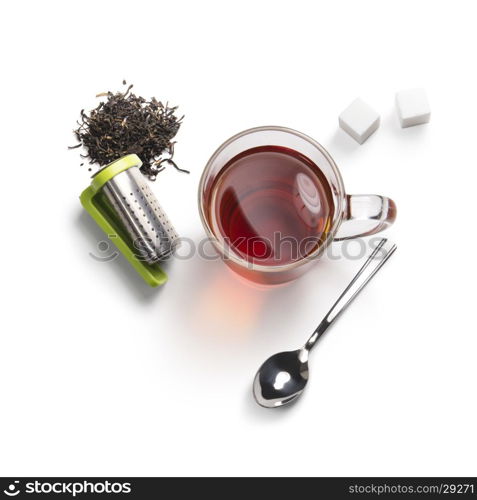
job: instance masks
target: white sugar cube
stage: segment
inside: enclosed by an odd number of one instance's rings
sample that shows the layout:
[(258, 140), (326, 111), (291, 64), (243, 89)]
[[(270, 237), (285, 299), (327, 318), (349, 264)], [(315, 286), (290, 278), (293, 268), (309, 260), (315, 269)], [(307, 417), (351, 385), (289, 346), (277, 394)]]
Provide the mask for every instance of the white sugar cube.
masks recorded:
[(426, 93), (423, 89), (410, 89), (401, 91), (396, 94), (396, 105), (398, 114), (402, 128), (423, 124), (429, 122), (431, 113), (429, 104)]
[(380, 116), (375, 110), (359, 98), (357, 98), (339, 115), (339, 126), (360, 144), (363, 144), (368, 138), (372, 134), (378, 129), (380, 121)]

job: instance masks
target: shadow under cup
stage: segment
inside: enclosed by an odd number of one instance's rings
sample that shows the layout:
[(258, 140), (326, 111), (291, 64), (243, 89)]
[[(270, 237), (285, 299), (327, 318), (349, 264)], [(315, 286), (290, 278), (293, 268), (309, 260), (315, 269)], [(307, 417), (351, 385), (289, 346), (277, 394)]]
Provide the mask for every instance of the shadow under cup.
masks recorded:
[(310, 137), (291, 129), (280, 127), (257, 127), (237, 134), (220, 146), (207, 163), (199, 184), (199, 211), (206, 232), (225, 263), (243, 277), (258, 283), (271, 285), (284, 283), (295, 279), (305, 273), (332, 241), (376, 234), (394, 222), (396, 215), (395, 203), (388, 198), (376, 195), (346, 195), (341, 175), (334, 161), (325, 149)]

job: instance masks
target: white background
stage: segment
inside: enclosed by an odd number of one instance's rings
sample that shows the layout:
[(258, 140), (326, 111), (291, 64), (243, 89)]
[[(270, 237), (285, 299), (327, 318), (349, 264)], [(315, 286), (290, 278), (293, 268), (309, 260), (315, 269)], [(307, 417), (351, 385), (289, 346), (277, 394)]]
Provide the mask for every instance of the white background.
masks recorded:
[[(475, 2), (355, 1), (126, 2), (85, 1), (3, 2), (1, 9), (1, 108), (2, 304), (0, 342), (0, 475), (476, 475), (477, 380), (475, 310), (476, 52)], [(136, 93), (177, 103), (186, 117), (178, 138), (176, 161), (193, 172), (188, 176), (166, 170), (152, 187), (180, 234), (198, 242), (203, 235), (196, 204), (197, 185), (206, 160), (222, 141), (244, 128), (269, 124), (288, 126), (311, 135), (328, 148), (340, 167), (349, 192), (388, 194), (398, 203), (398, 220), (387, 235), (400, 245), (396, 254), (318, 346), (311, 359), (311, 378), (305, 396), (293, 407), (272, 412), (254, 405), (250, 383), (259, 364), (272, 353), (300, 346), (359, 267), (361, 260), (325, 259), (307, 275), (286, 287), (260, 291), (239, 281), (221, 262), (176, 259), (166, 266), (171, 280), (161, 289), (149, 289), (122, 258), (104, 265), (88, 256), (104, 237), (80, 206), (78, 195), (89, 184), (89, 173), (79, 165), (78, 151), (67, 151), (80, 109), (96, 107), (98, 91), (120, 90), (123, 77), (135, 84)], [(381, 129), (361, 147), (337, 128), (337, 115), (358, 95), (382, 115)], [(393, 107), (396, 90), (424, 86), (431, 102), (432, 117), (429, 125), (401, 130)]]

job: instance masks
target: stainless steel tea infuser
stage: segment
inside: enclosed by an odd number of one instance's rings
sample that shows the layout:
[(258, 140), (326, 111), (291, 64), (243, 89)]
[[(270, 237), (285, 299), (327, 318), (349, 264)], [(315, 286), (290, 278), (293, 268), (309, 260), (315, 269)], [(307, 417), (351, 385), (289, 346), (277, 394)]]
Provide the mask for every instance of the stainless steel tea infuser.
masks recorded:
[(123, 224), (133, 242), (135, 248), (145, 261), (149, 263), (155, 263), (170, 256), (178, 239), (178, 235), (172, 226), (168, 218), (138, 167), (134, 166), (116, 175), (104, 184), (103, 191)]
[(260, 405), (267, 408), (275, 408), (295, 401), (302, 393), (306, 386), (309, 377), (308, 358), (311, 350), (322, 335), (348, 306), (396, 250), (396, 245), (383, 238), (376, 248), (341, 295), (302, 348), (294, 351), (283, 352), (273, 355), (264, 362), (256, 374), (253, 385), (253, 392), (256, 402)]
[(80, 199), (85, 208), (146, 282), (152, 286), (164, 284), (167, 277), (158, 264), (168, 258), (179, 244), (180, 239), (140, 170), (142, 162), (136, 155), (132, 154), (119, 159), (100, 170), (92, 178), (91, 185), (81, 194)]

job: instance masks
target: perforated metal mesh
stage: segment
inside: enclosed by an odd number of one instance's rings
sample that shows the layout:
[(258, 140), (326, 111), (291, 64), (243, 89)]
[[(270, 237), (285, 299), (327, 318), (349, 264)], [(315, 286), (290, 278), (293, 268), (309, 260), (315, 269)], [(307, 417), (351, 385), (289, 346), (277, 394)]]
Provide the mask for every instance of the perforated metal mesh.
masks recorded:
[(169, 257), (179, 242), (177, 234), (155, 196), (140, 171), (138, 167), (132, 167), (122, 172), (106, 183), (103, 188), (105, 194), (131, 238), (135, 250), (139, 257), (150, 263), (154, 263)]

